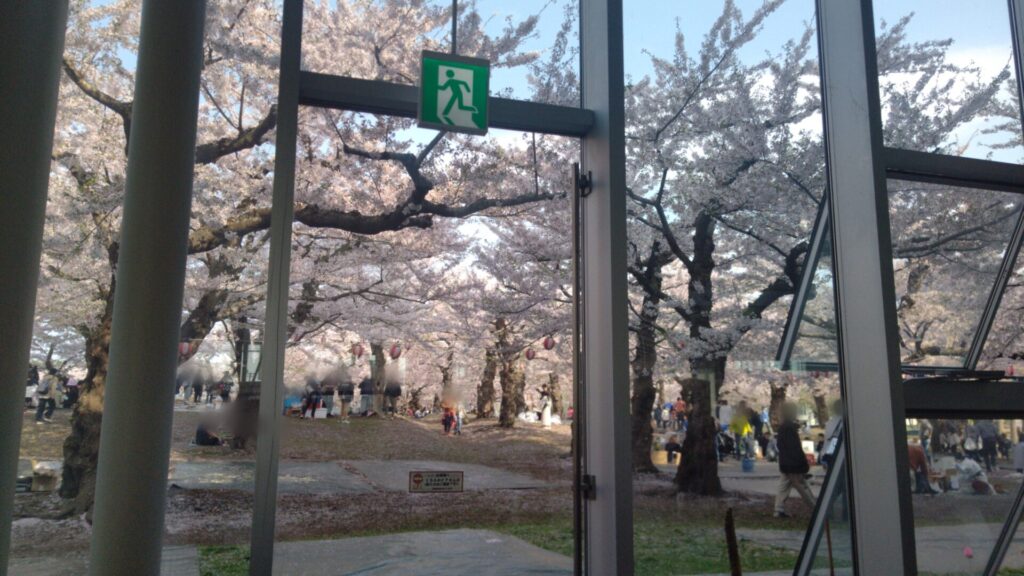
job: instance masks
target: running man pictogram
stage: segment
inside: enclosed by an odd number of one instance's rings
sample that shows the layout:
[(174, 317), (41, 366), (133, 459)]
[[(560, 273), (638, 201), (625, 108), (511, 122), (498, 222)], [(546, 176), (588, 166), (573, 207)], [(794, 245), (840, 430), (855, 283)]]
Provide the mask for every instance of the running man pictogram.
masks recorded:
[(423, 50), (421, 63), (420, 94), (417, 118), (419, 127), (472, 134), (486, 134), (489, 120), (489, 80), (490, 66), (487, 60)]
[(439, 87), (439, 91), (450, 90), (452, 94), (446, 106), (443, 111), (442, 116), (446, 123), (454, 126), (454, 123), (449, 116), (453, 106), (457, 105), (460, 110), (468, 111), (476, 113), (477, 109), (475, 107), (466, 105), (463, 100), (464, 96), (463, 90), (470, 93), (470, 87), (468, 83), (455, 78), (455, 71), (448, 69), (445, 73), (448, 80)]

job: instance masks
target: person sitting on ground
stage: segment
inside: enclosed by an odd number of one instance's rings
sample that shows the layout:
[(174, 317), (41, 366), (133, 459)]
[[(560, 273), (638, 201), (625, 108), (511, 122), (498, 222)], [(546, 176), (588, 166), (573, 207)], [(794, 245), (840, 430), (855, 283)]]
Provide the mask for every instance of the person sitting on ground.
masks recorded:
[(907, 444), (909, 469), (914, 473), (915, 483), (914, 493), (921, 494), (929, 494), (931, 495), (939, 493), (930, 485), (930, 471), (927, 456), (922, 445), (918, 444)]
[(993, 486), (989, 482), (986, 474), (981, 466), (976, 460), (966, 457), (962, 452), (958, 452), (955, 457), (956, 461), (956, 468), (958, 472), (960, 486), (965, 487), (975, 494), (984, 495), (991, 495), (995, 493)]
[(223, 442), (220, 437), (213, 432), (214, 424), (212, 420), (208, 418), (201, 418), (197, 426), (195, 437), (195, 444), (199, 446), (221, 446)]
[(780, 479), (775, 501), (775, 510), (774, 517), (779, 518), (785, 518), (790, 516), (785, 512), (784, 505), (792, 489), (796, 489), (798, 493), (807, 505), (813, 509), (815, 502), (815, 498), (808, 485), (807, 476), (809, 469), (807, 458), (803, 451), (798, 431), (799, 426), (796, 421), (797, 413), (797, 406), (791, 403), (785, 403), (782, 408), (782, 423), (777, 431), (778, 441)]
[(667, 461), (670, 465), (674, 463), (676, 454), (681, 454), (682, 448), (678, 436), (673, 435), (665, 445), (665, 449), (667, 452)]

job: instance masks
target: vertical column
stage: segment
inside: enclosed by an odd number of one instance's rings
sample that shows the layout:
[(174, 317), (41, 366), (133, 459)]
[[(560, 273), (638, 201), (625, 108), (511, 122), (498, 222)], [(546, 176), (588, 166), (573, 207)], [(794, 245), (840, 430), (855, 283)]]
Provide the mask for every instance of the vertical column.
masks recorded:
[(917, 574), (907, 463), (903, 405), (885, 169), (882, 158), (881, 120), (871, 0), (818, 0), (817, 5), (832, 225), (841, 379), (847, 411), (847, 454), (852, 505), (855, 564), (859, 574)]
[(583, 200), (582, 282), (584, 325), (583, 337), (585, 401), (585, 427), (578, 432), (586, 435), (585, 465), (587, 473), (596, 477), (596, 499), (587, 503), (587, 574), (627, 576), (633, 574), (632, 480), (630, 457), (626, 234), (622, 0), (582, 0), (580, 29), (581, 45), (582, 106), (595, 112), (595, 126), (583, 140), (583, 169), (593, 174), (593, 192)]
[(177, 357), (194, 166), (199, 80), (201, 71), (205, 0), (146, 0), (143, 4), (127, 171), (108, 375), (99, 456), (90, 571), (91, 575), (159, 575)]
[(261, 384), (253, 524), (251, 536), (250, 574), (254, 576), (270, 576), (272, 572), (278, 476), (279, 426), (283, 407), (283, 374), (287, 337), (291, 236), (294, 216), (294, 189), (303, 4), (302, 0), (285, 0), (283, 13), (274, 181), (273, 186), (268, 288), (261, 374)]
[(0, 5), (0, 169), (0, 198), (4, 199), (0, 215), (0, 342), (4, 346), (0, 353), (0, 512), (0, 576), (6, 575), (10, 544), (10, 530), (22, 420), (23, 394), (32, 332), (54, 125), (57, 107), (60, 67), (68, 8), (67, 0), (44, 2), (10, 2)]

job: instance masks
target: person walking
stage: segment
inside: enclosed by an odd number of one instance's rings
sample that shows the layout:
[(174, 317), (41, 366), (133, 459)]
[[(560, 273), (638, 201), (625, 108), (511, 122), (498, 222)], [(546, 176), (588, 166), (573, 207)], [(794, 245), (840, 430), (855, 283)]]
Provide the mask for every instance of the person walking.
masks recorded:
[(56, 396), (57, 378), (53, 373), (47, 373), (41, 378), (36, 390), (38, 401), (35, 420), (36, 424), (48, 423), (52, 421), (52, 416), (56, 407), (55, 396)]
[(779, 518), (785, 518), (789, 517), (784, 508), (785, 502), (794, 488), (807, 505), (813, 509), (815, 502), (815, 498), (810, 489), (807, 480), (807, 475), (809, 471), (809, 464), (801, 446), (796, 419), (797, 409), (793, 403), (785, 403), (782, 408), (782, 422), (777, 431), (778, 458), (780, 473), (780, 478), (775, 501), (775, 508), (774, 517)]
[(991, 472), (996, 468), (998, 431), (994, 423), (990, 420), (982, 420), (977, 423), (977, 428), (981, 441), (981, 456), (987, 472)]
[(919, 422), (919, 431), (921, 447), (928, 461), (931, 462), (932, 458), (932, 440), (934, 433), (934, 427), (928, 419), (921, 419)]
[(675, 420), (673, 423), (674, 428), (677, 432), (683, 430), (685, 420), (687, 411), (687, 405), (680, 395), (673, 405)]
[(552, 422), (552, 405), (550, 393), (546, 385), (541, 390), (540, 403), (541, 401), (541, 422), (544, 428), (551, 428)]
[(464, 406), (460, 400), (457, 405), (456, 413), (455, 434), (461, 436), (462, 432), (463, 424), (465, 420), (466, 414)]
[(191, 386), (192, 390), (192, 400), (193, 405), (198, 405), (202, 397), (203, 387), (203, 379), (201, 374), (196, 373), (191, 376), (192, 378)]

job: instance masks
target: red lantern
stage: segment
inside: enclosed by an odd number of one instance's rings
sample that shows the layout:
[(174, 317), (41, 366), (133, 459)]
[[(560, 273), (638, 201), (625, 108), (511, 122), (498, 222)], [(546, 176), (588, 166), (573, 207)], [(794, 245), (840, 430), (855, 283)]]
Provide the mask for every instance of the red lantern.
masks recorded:
[(361, 358), (364, 352), (364, 349), (361, 343), (356, 343), (352, 345), (351, 350), (352, 354), (357, 358)]
[(188, 355), (190, 349), (190, 345), (187, 341), (185, 342), (180, 342), (178, 350), (179, 356), (184, 357)]
[(543, 346), (545, 350), (550, 350), (554, 348), (556, 343), (554, 338), (549, 335), (543, 341)]
[(1008, 375), (1012, 377), (1015, 373), (1014, 367), (1012, 364), (1009, 368)]
[(401, 355), (402, 351), (401, 347), (397, 342), (390, 348), (390, 355), (392, 359), (397, 360)]
[(536, 351), (532, 348), (528, 348), (525, 353), (527, 360), (533, 360), (536, 356)]

